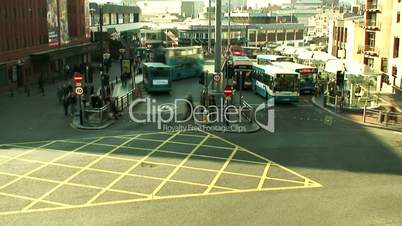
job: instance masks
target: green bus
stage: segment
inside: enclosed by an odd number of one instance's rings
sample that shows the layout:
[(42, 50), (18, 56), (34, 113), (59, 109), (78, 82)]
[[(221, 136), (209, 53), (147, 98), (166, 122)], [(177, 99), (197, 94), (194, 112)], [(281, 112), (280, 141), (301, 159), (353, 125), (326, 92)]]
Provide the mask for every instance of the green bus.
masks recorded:
[(192, 46), (188, 47), (165, 48), (165, 63), (173, 68), (173, 75), (172, 79), (175, 80), (183, 79), (193, 77), (197, 77), (203, 72), (204, 62), (203, 54), (203, 50), (201, 46)]
[(173, 68), (168, 65), (161, 63), (157, 63), (151, 62), (153, 63), (143, 63), (143, 68), (142, 66), (143, 74), (143, 79), (144, 87), (147, 92), (170, 92), (172, 88), (172, 69)]

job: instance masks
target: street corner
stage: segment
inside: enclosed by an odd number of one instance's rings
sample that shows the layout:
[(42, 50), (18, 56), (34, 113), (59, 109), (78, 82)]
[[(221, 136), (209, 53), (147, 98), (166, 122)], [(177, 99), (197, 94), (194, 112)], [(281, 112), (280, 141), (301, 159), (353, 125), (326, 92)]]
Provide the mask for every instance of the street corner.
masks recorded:
[(200, 131), (174, 131), (110, 136), (82, 139), (70, 139), (8, 144), (0, 146), (0, 215), (20, 214), (61, 209), (75, 209), (135, 202), (168, 199), (198, 197), (236, 193), (257, 192), (322, 187), (319, 183), (238, 145), (213, 134)]

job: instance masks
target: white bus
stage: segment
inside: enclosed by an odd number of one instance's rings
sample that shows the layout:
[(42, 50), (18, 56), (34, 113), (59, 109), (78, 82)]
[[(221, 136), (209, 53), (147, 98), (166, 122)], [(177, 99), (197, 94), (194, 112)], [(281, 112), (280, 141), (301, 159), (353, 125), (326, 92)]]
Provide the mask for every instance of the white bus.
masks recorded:
[(232, 57), (232, 61), (233, 69), (232, 67), (233, 84), (236, 88), (238, 91), (240, 87), (238, 84), (242, 83), (242, 88), (247, 89), (251, 89), (252, 84), (252, 80), (251, 76), (253, 71), (253, 63), (248, 57), (242, 56), (234, 56)]
[(296, 63), (290, 62), (273, 62), (273, 65), (284, 69), (287, 70), (298, 73), (300, 76), (300, 92), (303, 93), (314, 93), (315, 89), (315, 87), (318, 77), (318, 68), (316, 67), (308, 66)]
[(298, 102), (300, 94), (299, 87), (299, 74), (288, 70), (283, 69), (279, 67), (271, 65), (253, 65), (254, 72), (253, 85), (253, 89), (255, 93), (265, 98), (274, 98), (275, 102), (282, 103), (291, 103)]
[(264, 65), (271, 64), (273, 62), (293, 62), (293, 58), (288, 56), (272, 55), (257, 55), (257, 64)]

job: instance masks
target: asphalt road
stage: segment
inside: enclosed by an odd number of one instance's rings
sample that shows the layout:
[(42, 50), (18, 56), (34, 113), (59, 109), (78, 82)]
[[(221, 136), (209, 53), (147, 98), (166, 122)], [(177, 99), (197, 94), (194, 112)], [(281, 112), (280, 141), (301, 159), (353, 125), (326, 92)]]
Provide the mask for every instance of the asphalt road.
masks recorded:
[[(30, 141), (51, 140), (45, 143), (22, 146), (1, 146), (0, 163), (0, 200), (0, 225), (224, 225), (402, 225), (402, 138), (401, 133), (371, 128), (362, 127), (332, 116), (312, 105), (309, 96), (303, 96), (301, 102), (295, 105), (275, 105), (275, 133), (265, 131), (249, 134), (212, 133), (213, 139), (224, 139), (228, 142), (207, 146), (201, 141), (208, 135), (194, 136), (179, 142), (192, 144), (190, 151), (181, 146), (174, 146), (164, 152), (158, 152), (158, 146), (172, 136), (154, 135), (151, 141), (131, 145), (133, 136), (149, 132), (159, 132), (154, 125), (141, 125), (130, 122), (127, 114), (108, 129), (101, 131), (79, 131), (71, 128), (62, 114), (62, 110), (53, 97), (47, 99), (37, 96), (17, 104), (5, 97), (1, 98), (3, 108), (1, 114), (0, 143), (16, 143)], [(157, 184), (165, 183), (156, 194), (167, 198), (149, 198), (156, 186), (144, 177), (147, 181), (133, 181), (122, 179), (123, 184), (116, 184), (102, 200), (108, 203), (104, 205), (82, 205), (122, 175), (143, 157), (156, 150), (152, 159), (138, 164), (142, 170), (147, 169), (153, 172), (152, 176), (160, 178)], [(203, 190), (196, 189), (209, 184), (231, 156), (231, 152), (221, 155), (220, 149), (226, 150), (225, 145), (241, 148), (246, 157), (238, 157), (243, 161), (239, 168), (233, 167), (224, 170), (239, 174), (228, 174), (239, 178), (225, 178), (227, 172), (217, 177), (217, 186), (224, 190), (236, 189), (240, 192), (224, 192), (205, 196)], [(259, 178), (241, 176), (260, 173), (271, 160), (278, 165), (268, 170), (268, 176), (272, 173), (285, 180), (306, 182), (303, 188), (285, 189), (292, 186), (285, 184), (274, 185), (278, 190), (259, 190), (244, 192), (244, 190), (257, 187)], [(174, 83), (175, 88), (170, 97), (163, 96), (155, 97), (167, 102), (199, 89), (196, 81), (187, 80)], [(21, 178), (25, 174), (41, 164), (49, 163), (56, 158), (60, 158), (52, 168)], [(33, 155), (21, 154), (39, 145), (54, 145), (49, 150)], [(82, 146), (90, 145), (75, 158), (65, 159), (59, 157)], [(252, 104), (260, 104), (264, 99), (246, 92), (246, 100)], [(194, 154), (220, 157), (213, 159), (205, 159), (200, 156), (189, 166), (191, 150)], [(145, 151), (128, 154), (120, 149), (127, 145)], [(113, 150), (119, 150), (104, 158), (110, 162), (88, 164)], [(27, 207), (34, 200), (37, 211), (20, 212), (19, 208)], [(167, 186), (173, 178), (178, 183), (184, 182), (195, 187)], [(18, 164), (4, 165), (12, 156), (20, 155)], [(54, 190), (55, 186), (81, 187), (77, 190)], [(17, 197), (9, 197), (14, 193), (33, 198), (24, 202)], [(77, 208), (54, 208), (63, 204), (78, 204)], [(173, 171), (183, 162), (188, 172)], [(13, 180), (5, 177), (19, 178), (20, 183), (3, 186)], [(42, 196), (52, 190), (56, 193), (47, 198)], [(92, 137), (103, 137), (104, 141), (93, 141)], [(309, 186), (312, 180), (322, 186)], [(129, 174), (149, 175), (142, 172), (130, 172)], [(61, 183), (75, 174), (70, 182)], [(145, 201), (134, 195), (145, 195)], [(50, 144), (53, 140), (63, 140), (56, 144)], [(53, 203), (40, 203), (46, 199)], [(189, 193), (197, 194), (192, 196), (182, 196)], [(124, 200), (121, 202), (110, 202), (110, 200)], [(204, 149), (195, 148), (199, 143)], [(57, 166), (70, 169), (58, 170)], [(195, 166), (200, 171), (192, 172)], [(186, 154), (171, 153), (181, 151)]]

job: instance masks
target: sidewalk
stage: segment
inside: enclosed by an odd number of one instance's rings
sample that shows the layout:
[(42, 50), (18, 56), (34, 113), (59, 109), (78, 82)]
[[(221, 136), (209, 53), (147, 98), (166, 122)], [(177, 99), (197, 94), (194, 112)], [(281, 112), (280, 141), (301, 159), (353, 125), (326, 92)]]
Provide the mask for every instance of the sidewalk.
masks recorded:
[(387, 104), (396, 108), (401, 112), (402, 112), (402, 93), (401, 91), (397, 91), (396, 94), (382, 94), (380, 97), (381, 100)]
[(329, 106), (325, 107), (324, 108), (323, 101), (323, 96), (319, 96), (321, 97), (312, 97), (312, 102), (315, 106), (320, 108), (325, 111), (335, 116), (343, 119), (349, 121), (360, 124), (365, 126), (384, 129), (402, 132), (402, 126), (398, 125), (392, 125), (378, 124), (363, 122), (363, 115), (362, 113), (350, 112), (335, 112), (334, 108)]

